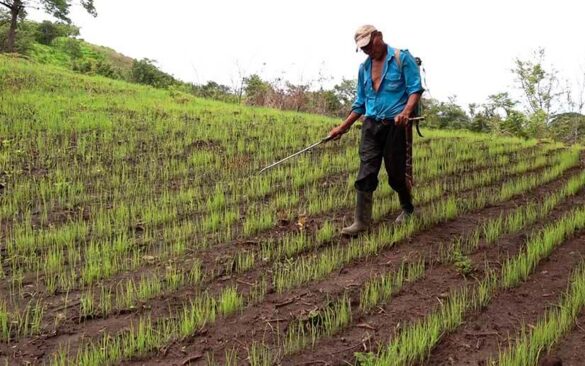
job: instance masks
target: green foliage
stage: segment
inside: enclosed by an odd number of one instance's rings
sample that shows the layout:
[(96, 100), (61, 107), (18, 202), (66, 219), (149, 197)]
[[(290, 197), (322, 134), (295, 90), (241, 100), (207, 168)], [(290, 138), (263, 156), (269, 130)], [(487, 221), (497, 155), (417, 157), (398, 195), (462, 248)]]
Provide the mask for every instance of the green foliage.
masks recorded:
[[(228, 316), (264, 299), (269, 291), (282, 291), (331, 276), (360, 259), (364, 260), (454, 217), (481, 208), (554, 179), (579, 161), (559, 153), (558, 145), (450, 131), (431, 131), (416, 153), (417, 196), (422, 208), (420, 217), (403, 226), (382, 224), (400, 207), (389, 187), (380, 188), (377, 224), (368, 235), (338, 243), (340, 220), (323, 221), (326, 212), (348, 210), (354, 205), (346, 179), (359, 168), (355, 158), (356, 130), (343, 140), (262, 175), (249, 175), (250, 171), (317, 138), (334, 119), (226, 104), (190, 97), (183, 103), (180, 86), (164, 90), (75, 74), (60, 68), (0, 56), (0, 81), (4, 92), (0, 112), (10, 123), (0, 124), (0, 163), (9, 174), (1, 176), (11, 194), (0, 195), (0, 219), (3, 224), (3, 264), (9, 275), (6, 294), (12, 298), (31, 284), (52, 293), (70, 290), (81, 297), (75, 312), (81, 319), (146, 306), (154, 296), (162, 299), (178, 290), (189, 298), (167, 310), (157, 306), (154, 319), (142, 318), (152, 312), (142, 308), (125, 329), (84, 340), (67, 354), (75, 364), (116, 364), (165, 347), (210, 326), (217, 317)], [(414, 281), (424, 274), (424, 262), (412, 261), (413, 265), (373, 279), (362, 297), (357, 288), (346, 300), (319, 307), (295, 323), (279, 341), (291, 350), (315, 344), (317, 338), (335, 333), (351, 324), (353, 314), (390, 300), (405, 281)], [(9, 329), (19, 317), (8, 311), (0, 304), (0, 331), (5, 339), (39, 332), (39, 326), (23, 326), (24, 333)], [(457, 315), (452, 322), (430, 322), (431, 342), (460, 321)], [(251, 352), (251, 360), (277, 362), (281, 348), (270, 357), (259, 348)], [(43, 307), (38, 305), (20, 324), (36, 324)], [(239, 272), (259, 270), (263, 280), (250, 283)], [(521, 189), (497, 194), (502, 179)], [(67, 220), (52, 221), (51, 213), (67, 209)], [(50, 174), (39, 173), (31, 180), (31, 169), (39, 170), (50, 165)], [(201, 262), (192, 260), (201, 248), (207, 248)], [(456, 315), (469, 309), (448, 306)], [(55, 362), (61, 362), (64, 353), (56, 349)], [(212, 296), (203, 291), (213, 283)], [(360, 307), (350, 306), (360, 296)], [(312, 209), (305, 208), (308, 202), (317, 202)], [(281, 224), (298, 230), (281, 230)], [(478, 298), (489, 298), (486, 290)], [(418, 348), (428, 354), (429, 346)], [(439, 320), (451, 315), (439, 313)], [(218, 252), (212, 245), (223, 245)], [(241, 291), (234, 284), (246, 285)]]
[(501, 131), (509, 135), (527, 138), (529, 135), (525, 128), (527, 124), (527, 118), (524, 114), (520, 112), (515, 110), (511, 110), (505, 119), (501, 123)]
[[(13, 51), (25, 55), (35, 42), (36, 26), (34, 22), (24, 21), (20, 21), (20, 26), (18, 30)], [(7, 52), (6, 44), (10, 27), (10, 20), (7, 14), (0, 12), (0, 52)]]
[(578, 113), (563, 113), (553, 117), (549, 125), (549, 130), (552, 137), (558, 140), (573, 144), (585, 141), (585, 115)]
[(154, 64), (155, 61), (146, 58), (141, 60), (134, 60), (131, 72), (131, 81), (138, 83), (160, 88), (165, 88), (177, 83), (177, 82), (172, 76), (161, 71)]
[(257, 106), (265, 106), (283, 109), (316, 113), (339, 117), (344, 117), (348, 112), (355, 98), (356, 81), (343, 79), (341, 83), (336, 85), (330, 90), (321, 89), (314, 91), (311, 90), (311, 84), (294, 84), (286, 81), (282, 86), (282, 80), (278, 79), (270, 82), (262, 79), (257, 73), (244, 78), (243, 88), (246, 104)]
[(37, 25), (35, 35), (35, 40), (39, 43), (46, 45), (50, 45), (53, 41), (55, 39), (59, 37), (73, 37), (79, 35), (79, 28), (75, 26), (69, 24), (61, 23), (55, 23), (46, 20), (41, 23)]
[(469, 114), (471, 119), (470, 124), (470, 130), (477, 132), (487, 132), (491, 131), (493, 124), (492, 116), (486, 114), (485, 110), (480, 110), (480, 106), (475, 103), (469, 104)]
[(357, 84), (357, 79), (344, 79), (339, 83), (334, 86), (333, 90), (341, 106), (347, 110), (350, 108), (354, 101), (356, 96)]
[(41, 63), (57, 65), (80, 73), (92, 75), (99, 75), (113, 79), (126, 80), (129, 78), (132, 60), (116, 53), (111, 50), (94, 46), (78, 39), (63, 37), (58, 37), (53, 40), (50, 45), (46, 45), (39, 43), (33, 43), (27, 51), (27, 55), (32, 59)]
[(557, 72), (555, 69), (547, 70), (544, 65), (545, 59), (545, 50), (541, 48), (535, 51), (532, 59), (526, 60), (516, 59), (514, 67), (512, 70), (520, 87), (524, 94), (528, 108), (533, 113), (544, 113), (548, 117), (552, 112), (556, 102), (561, 94), (558, 89), (559, 83)]
[[(3, 49), (8, 52), (13, 52), (18, 49), (16, 48), (17, 40), (17, 27), (23, 27), (18, 25), (18, 18), (24, 19), (27, 14), (25, 10), (33, 4), (37, 5), (41, 5), (45, 12), (62, 21), (68, 24), (71, 23), (69, 16), (70, 7), (73, 1), (68, 0), (40, 0), (31, 4), (30, 2), (21, 0), (7, 0), (0, 3), (0, 5), (6, 8), (10, 11), (10, 22), (5, 42), (2, 43)], [(90, 14), (97, 17), (97, 14), (92, 0), (81, 0), (82, 7)]]
[(512, 100), (508, 92), (502, 92), (488, 96), (488, 101), (487, 106), (493, 113), (499, 111), (503, 111), (507, 115), (509, 115), (517, 103), (516, 101)]
[(272, 90), (272, 86), (267, 82), (262, 80), (259, 75), (253, 74), (244, 79), (244, 91), (246, 98), (246, 103), (250, 105), (254, 105), (259, 106), (265, 105), (270, 91)]
[(430, 127), (444, 129), (457, 129), (468, 128), (470, 125), (470, 119), (463, 109), (455, 103), (455, 97), (451, 97), (448, 102), (441, 102), (434, 99), (425, 99), (422, 103), (424, 104), (425, 108), (423, 113), (426, 119), (425, 120), (424, 125)]
[(521, 137), (525, 137), (524, 129), (524, 115), (518, 112), (513, 109), (517, 102), (511, 99), (507, 92), (494, 94), (489, 96), (487, 102), (481, 105), (473, 104), (469, 104), (469, 113), (472, 119), (470, 129), (477, 132), (490, 132)]
[(219, 84), (213, 81), (210, 81), (205, 84), (201, 85), (190, 85), (189, 89), (192, 94), (200, 97), (218, 100), (228, 102), (238, 102), (237, 96), (232, 93), (230, 88), (225, 85)]
[(321, 89), (321, 90), (314, 92), (307, 93), (308, 100), (303, 110), (312, 111), (328, 115), (337, 115), (342, 118), (346, 112), (336, 94), (333, 90), (325, 90)]
[(460, 248), (455, 248), (452, 253), (452, 260), (455, 267), (458, 273), (465, 277), (469, 275), (474, 272), (473, 264), (470, 258), (462, 253)]
[(547, 137), (547, 123), (548, 115), (544, 110), (540, 109), (528, 117), (525, 128), (527, 135), (532, 137), (541, 139)]
[(64, 38), (62, 44), (61, 42), (61, 47), (65, 53), (69, 55), (73, 60), (81, 58), (83, 55), (82, 48), (80, 43), (78, 40), (71, 38)]
[(94, 75), (99, 75), (110, 78), (115, 79), (124, 79), (124, 75), (122, 71), (116, 69), (108, 62), (104, 60), (84, 59), (73, 61), (72, 66), (72, 70), (78, 72), (85, 74)]

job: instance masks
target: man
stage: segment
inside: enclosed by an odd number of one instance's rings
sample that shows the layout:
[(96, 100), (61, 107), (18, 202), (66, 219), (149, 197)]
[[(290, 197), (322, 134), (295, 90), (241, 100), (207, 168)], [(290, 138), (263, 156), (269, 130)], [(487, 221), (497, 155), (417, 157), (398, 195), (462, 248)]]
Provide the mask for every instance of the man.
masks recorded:
[(339, 138), (364, 114), (365, 118), (361, 131), (361, 140), (359, 149), (360, 167), (355, 186), (357, 193), (357, 203), (355, 213), (354, 224), (341, 230), (343, 235), (354, 236), (368, 229), (372, 216), (372, 196), (378, 184), (378, 175), (383, 159), (389, 178), (389, 184), (398, 194), (402, 210), (395, 222), (403, 222), (414, 213), (409, 183), (406, 178), (406, 148), (408, 124), (423, 91), (419, 70), (414, 58), (406, 51), (400, 51), (389, 46), (384, 42), (382, 33), (371, 25), (364, 25), (357, 29), (354, 37), (358, 49), (362, 50), (369, 57), (359, 67), (357, 95), (350, 114), (340, 125), (332, 129), (329, 136)]

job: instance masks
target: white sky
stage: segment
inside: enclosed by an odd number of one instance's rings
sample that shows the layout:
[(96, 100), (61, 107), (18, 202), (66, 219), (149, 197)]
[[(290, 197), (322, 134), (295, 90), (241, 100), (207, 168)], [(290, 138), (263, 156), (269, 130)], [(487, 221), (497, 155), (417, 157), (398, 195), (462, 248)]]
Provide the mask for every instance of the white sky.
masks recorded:
[[(547, 59), (565, 79), (578, 80), (585, 71), (585, 42), (583, 26), (585, 3), (581, 0), (492, 0), (488, 1), (452, 0), (383, 1), (307, 0), (285, 1), (271, 0), (191, 0), (94, 0), (99, 15), (95, 19), (77, 8), (72, 11), (72, 21), (81, 28), (81, 37), (89, 42), (110, 47), (133, 58), (148, 58), (156, 60), (161, 69), (184, 81), (202, 83), (211, 80), (234, 87), (241, 74), (259, 73), (265, 80), (280, 77), (293, 82), (316, 81), (312, 84), (319, 87), (319, 74), (332, 78), (324, 87), (329, 87), (343, 78), (356, 78), (358, 66), (365, 56), (355, 52), (353, 33), (360, 24), (373, 24), (383, 32), (386, 42), (395, 47), (408, 48), (414, 55), (422, 58), (431, 95), (441, 100), (456, 94), (458, 103), (463, 106), (471, 102), (484, 102), (489, 94), (513, 90), (513, 77), (510, 70), (516, 57), (526, 59), (537, 46), (546, 48)], [(43, 19), (38, 13), (30, 13), (33, 19)]]

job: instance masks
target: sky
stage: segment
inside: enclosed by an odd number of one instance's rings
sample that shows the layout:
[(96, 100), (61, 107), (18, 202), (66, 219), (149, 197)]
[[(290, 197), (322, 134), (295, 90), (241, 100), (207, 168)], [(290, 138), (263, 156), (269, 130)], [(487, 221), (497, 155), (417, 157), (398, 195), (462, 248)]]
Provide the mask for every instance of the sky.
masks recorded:
[[(459, 105), (485, 102), (490, 94), (511, 90), (514, 96), (520, 97), (511, 71), (515, 58), (528, 59), (536, 48), (543, 47), (546, 52), (547, 65), (558, 70), (561, 77), (572, 83), (582, 79), (585, 72), (585, 44), (582, 20), (585, 9), (585, 2), (581, 0), (475, 0), (360, 1), (292, 0), (207, 0), (93, 0), (98, 13), (96, 18), (90, 16), (79, 6), (72, 7), (71, 18), (81, 29), (80, 38), (92, 43), (109, 47), (130, 57), (154, 59), (162, 70), (184, 81), (201, 84), (211, 80), (234, 88), (242, 76), (257, 73), (265, 80), (280, 78), (296, 83), (310, 83), (315, 88), (322, 86), (328, 88), (343, 79), (356, 79), (359, 65), (366, 58), (362, 52), (356, 53), (353, 37), (356, 28), (363, 24), (372, 24), (382, 31), (386, 42), (391, 46), (406, 49), (422, 59), (430, 96), (445, 101), (454, 95)], [(37, 11), (31, 11), (31, 19), (51, 19)]]

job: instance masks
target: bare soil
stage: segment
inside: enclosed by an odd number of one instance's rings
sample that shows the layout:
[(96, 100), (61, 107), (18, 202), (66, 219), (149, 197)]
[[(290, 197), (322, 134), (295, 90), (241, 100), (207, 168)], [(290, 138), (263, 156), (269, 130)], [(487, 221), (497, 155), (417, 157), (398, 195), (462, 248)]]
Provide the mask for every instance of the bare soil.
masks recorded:
[[(424, 259), (427, 265), (426, 275), (420, 280), (407, 284), (391, 301), (368, 313), (357, 312), (350, 326), (333, 337), (320, 339), (314, 347), (283, 358), (280, 363), (294, 365), (315, 363), (338, 365), (354, 362), (354, 352), (378, 350), (378, 345), (387, 342), (396, 330), (430, 313), (439, 306), (451, 290), (473, 285), (483, 274), (483, 264), (487, 259), (491, 268), (497, 268), (503, 259), (520, 252), (528, 233), (557, 218), (570, 209), (585, 202), (585, 191), (570, 199), (547, 218), (518, 234), (507, 236), (496, 245), (480, 246), (470, 257), (476, 270), (471, 277), (464, 278), (453, 266), (435, 262), (440, 248), (457, 236), (469, 233), (485, 220), (496, 217), (523, 204), (536, 201), (557, 190), (572, 176), (582, 170), (582, 166), (569, 170), (559, 179), (505, 202), (462, 215), (450, 221), (440, 223), (382, 251), (377, 256), (352, 262), (325, 278), (279, 294), (269, 284), (269, 292), (260, 303), (248, 306), (237, 315), (221, 318), (188, 339), (178, 340), (158, 351), (132, 360), (126, 360), (124, 364), (168, 365), (203, 364), (208, 353), (221, 364), (225, 350), (236, 349), (239, 360), (247, 358), (247, 350), (254, 341), (276, 346), (278, 335), (285, 334), (289, 324), (326, 305), (333, 299), (345, 293), (350, 297), (353, 308), (358, 309), (359, 288), (374, 276), (397, 270), (402, 263)], [(535, 273), (525, 284), (497, 295), (486, 309), (475, 314), (469, 314), (464, 325), (443, 339), (430, 356), (429, 364), (456, 364), (460, 361), (476, 364), (507, 343), (507, 336), (516, 334), (521, 321), (535, 321), (566, 286), (569, 274), (582, 250), (584, 237), (582, 233), (558, 249), (549, 260), (541, 264)], [(0, 362), (5, 359), (8, 364), (36, 364), (49, 361), (49, 357), (62, 343), (69, 343), (72, 351), (88, 339), (96, 340), (105, 332), (111, 334), (125, 330), (141, 315), (148, 313), (155, 319), (165, 316), (181, 307), (204, 288), (212, 294), (216, 294), (228, 285), (235, 285), (245, 294), (253, 283), (265, 275), (270, 275), (271, 265), (258, 263), (253, 269), (241, 274), (221, 274), (198, 287), (189, 287), (161, 295), (132, 310), (118, 313), (102, 318), (87, 319), (81, 322), (75, 306), (70, 309), (62, 323), (39, 336), (32, 337), (10, 344), (0, 344)], [(299, 229), (294, 222), (285, 222), (253, 240), (218, 246), (203, 252), (202, 261), (207, 266), (217, 265), (217, 258), (233, 256), (234, 251), (256, 246), (262, 235), (275, 238)], [(333, 220), (338, 227), (352, 215), (345, 210), (313, 218), (307, 223), (306, 230), (315, 231), (324, 220)], [(46, 319), (56, 319), (64, 310), (59, 304), (62, 299), (56, 296), (54, 305), (47, 310)], [(330, 245), (347, 245), (348, 239), (336, 237)], [(383, 225), (397, 214), (393, 213), (376, 225)], [(127, 274), (116, 279), (131, 278), (136, 274)], [(560, 343), (558, 353), (567, 358)], [(476, 349), (471, 353), (466, 345)]]

